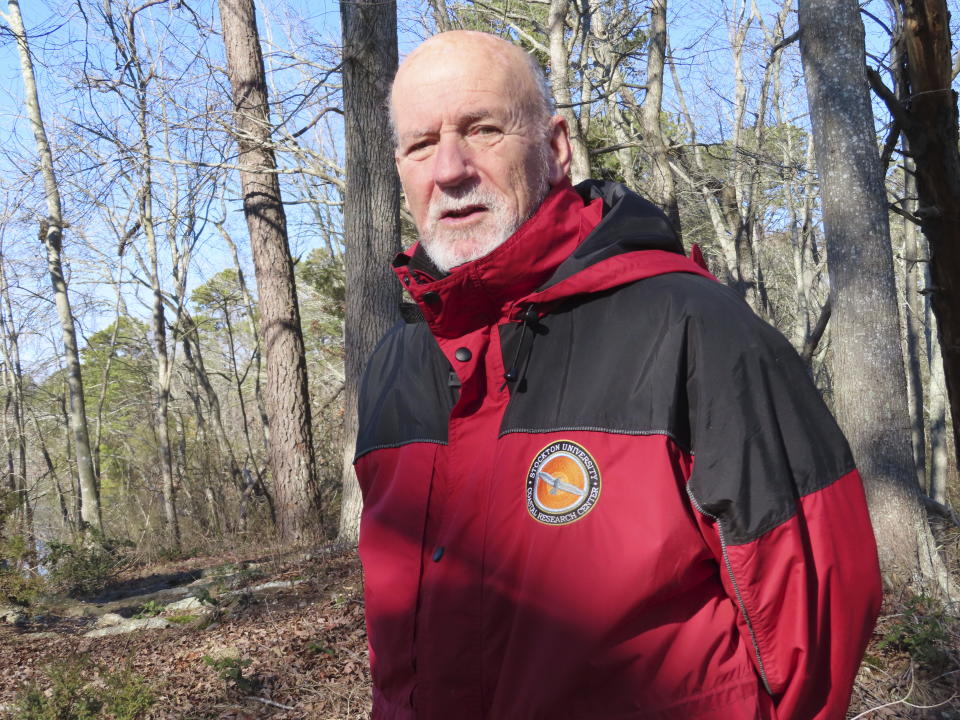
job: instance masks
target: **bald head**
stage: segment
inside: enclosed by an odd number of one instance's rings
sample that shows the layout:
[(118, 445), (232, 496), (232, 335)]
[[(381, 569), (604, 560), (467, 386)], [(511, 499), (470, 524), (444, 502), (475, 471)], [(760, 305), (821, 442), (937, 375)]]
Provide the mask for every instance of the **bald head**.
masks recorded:
[(395, 160), (408, 207), (420, 234), (421, 244), (438, 268), (445, 271), (486, 255), (509, 238), (540, 205), (550, 188), (565, 180), (570, 156), (566, 125), (560, 116), (551, 117), (549, 101), (539, 69), (519, 47), (485, 33), (456, 31), (434, 36), (414, 51), (401, 66), (394, 81), (391, 98), (391, 112), (396, 138)]
[(470, 73), (487, 74), (493, 69), (510, 80), (510, 96), (539, 123), (545, 126), (553, 111), (552, 98), (542, 70), (533, 57), (516, 45), (496, 36), (484, 32), (457, 30), (434, 35), (415, 48), (400, 65), (391, 91), (390, 116), (396, 134), (396, 110), (398, 98), (413, 98), (409, 93), (422, 92), (424, 70), (445, 67), (466, 75), (463, 80), (469, 80)]

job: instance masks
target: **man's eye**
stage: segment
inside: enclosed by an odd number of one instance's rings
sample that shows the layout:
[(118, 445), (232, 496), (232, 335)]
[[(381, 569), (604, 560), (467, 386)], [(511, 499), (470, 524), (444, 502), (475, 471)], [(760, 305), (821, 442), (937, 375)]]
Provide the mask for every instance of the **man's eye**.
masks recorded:
[(425, 154), (433, 144), (433, 141), (429, 139), (424, 139), (415, 142), (407, 146), (405, 154), (409, 156), (421, 156)]
[(502, 136), (502, 132), (501, 129), (495, 126), (485, 125), (479, 125), (471, 129), (470, 136), (480, 142), (490, 142), (495, 140)]

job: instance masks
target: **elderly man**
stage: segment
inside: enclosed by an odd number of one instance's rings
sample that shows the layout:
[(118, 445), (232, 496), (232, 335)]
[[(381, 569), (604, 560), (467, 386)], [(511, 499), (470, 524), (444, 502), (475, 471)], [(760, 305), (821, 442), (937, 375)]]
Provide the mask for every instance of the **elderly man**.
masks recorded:
[(539, 69), (515, 46), (483, 33), (453, 32), (432, 37), (409, 56), (396, 75), (392, 98), (397, 167), (421, 242), (394, 262), (398, 277), (422, 310), (425, 322), (398, 326), (383, 340), (369, 362), (361, 395), (356, 467), (364, 495), (361, 541), (374, 691), (373, 718), (391, 720), (628, 720), (841, 719), (881, 598), (876, 552), (859, 478), (844, 440), (790, 345), (684, 253), (662, 212), (621, 185), (588, 181), (574, 188), (567, 179), (570, 151), (566, 124), (550, 110)]

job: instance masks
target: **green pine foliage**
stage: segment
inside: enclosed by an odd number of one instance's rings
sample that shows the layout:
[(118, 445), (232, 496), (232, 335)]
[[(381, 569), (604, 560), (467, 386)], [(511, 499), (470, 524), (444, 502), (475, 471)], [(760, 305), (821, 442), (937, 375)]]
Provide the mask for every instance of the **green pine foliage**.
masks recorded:
[(77, 657), (71, 657), (46, 667), (44, 679), (29, 685), (18, 695), (13, 714), (14, 720), (98, 720), (105, 717), (114, 720), (138, 720), (156, 702), (155, 692), (145, 680), (128, 668), (113, 670), (104, 669)]

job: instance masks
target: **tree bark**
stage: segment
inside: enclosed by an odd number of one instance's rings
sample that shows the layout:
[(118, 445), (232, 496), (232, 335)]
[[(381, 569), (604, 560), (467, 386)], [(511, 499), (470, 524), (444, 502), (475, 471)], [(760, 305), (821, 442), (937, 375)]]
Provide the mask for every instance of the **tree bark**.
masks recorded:
[(583, 134), (580, 121), (572, 106), (572, 101), (568, 71), (570, 60), (565, 41), (566, 19), (570, 0), (550, 0), (548, 23), (549, 33), (550, 67), (551, 65), (550, 79), (554, 96), (558, 105), (558, 112), (566, 121), (568, 126), (572, 153), (570, 174), (573, 182), (578, 183), (590, 177), (589, 155), (586, 140)]
[[(262, 372), (262, 346), (260, 339), (259, 323), (256, 314), (253, 300), (245, 278), (236, 245), (230, 235), (219, 222), (216, 226), (222, 237), (229, 245), (234, 266), (237, 273), (237, 281), (251, 325), (256, 335), (256, 345), (253, 351), (254, 373), (254, 390), (257, 407), (260, 419), (261, 433), (264, 446), (268, 446), (270, 441), (269, 420), (264, 399), (261, 380)], [(259, 478), (260, 473), (258, 469), (257, 473)]]
[(352, 465), (357, 429), (357, 397), (362, 370), (375, 345), (385, 332), (399, 320), (400, 293), (398, 284), (390, 269), (389, 260), (399, 247), (399, 183), (393, 159), (392, 132), (385, 109), (389, 96), (390, 83), (397, 69), (396, 3), (379, 0), (345, 0), (340, 3), (343, 39), (343, 84), (347, 180), (344, 201), (344, 234), (346, 246), (345, 386), (344, 463), (339, 538), (342, 542), (355, 543), (359, 534), (360, 492)]
[[(904, 319), (906, 361), (912, 440), (919, 487), (930, 493), (927, 481), (924, 397), (924, 387), (921, 370), (922, 362), (921, 352), (923, 335), (923, 308), (920, 295), (919, 245), (916, 225), (909, 219), (903, 218), (904, 247), (903, 251)], [(914, 166), (906, 157), (904, 171), (904, 184), (905, 208), (911, 213), (915, 208), (915, 203), (912, 199), (916, 193)]]
[(28, 492), (27, 473), (27, 442), (24, 397), (24, 384), (19, 345), (19, 332), (13, 314), (13, 305), (11, 301), (3, 251), (0, 246), (0, 344), (3, 363), (2, 370), (6, 392), (5, 410), (9, 408), (13, 419), (12, 437), (8, 427), (5, 411), (3, 424), (8, 456), (8, 469), (11, 480), (10, 484), (17, 494), (18, 512), (20, 516), (22, 534), (28, 541), (28, 548), (35, 549), (32, 509)]
[(695, 166), (691, 170), (699, 173), (701, 177), (696, 179), (687, 176), (683, 173), (679, 173), (682, 179), (701, 193), (709, 214), (716, 239), (720, 249), (721, 263), (719, 269), (715, 271), (724, 283), (735, 288), (740, 287), (741, 283), (732, 232), (720, 205), (717, 188), (711, 186), (701, 145), (697, 140), (696, 126), (686, 103), (681, 83), (674, 63), (670, 59), (669, 64), (674, 87), (688, 134)]
[[(173, 459), (169, 425), (170, 388), (172, 376), (172, 364), (168, 347), (163, 293), (160, 281), (156, 235), (152, 207), (153, 184), (150, 154), (151, 150), (147, 125), (145, 93), (139, 93), (138, 119), (141, 135), (141, 149), (142, 184), (139, 195), (139, 206), (140, 220), (147, 242), (149, 276), (152, 295), (151, 323), (153, 347), (156, 361), (154, 418), (157, 436), (160, 471), (167, 539), (173, 549), (180, 549), (180, 533), (173, 468)], [(129, 42), (135, 42), (131, 17)]]
[(305, 356), (293, 268), (289, 250), (285, 216), (273, 148), (264, 65), (257, 28), (253, 0), (220, 0), (219, 5), (234, 112), (234, 132), (238, 147), (244, 211), (248, 227), (257, 280), (261, 326), (266, 350), (266, 402), (271, 434), (268, 455), (274, 482), (279, 536), (285, 542), (300, 543), (315, 539), (319, 525), (319, 500), (315, 469)]
[(68, 419), (76, 457), (81, 499), (81, 526), (83, 530), (92, 529), (102, 536), (102, 522), (98, 482), (92, 460), (75, 326), (62, 261), (62, 241), (64, 225), (60, 193), (53, 165), (52, 155), (44, 126), (28, 42), (22, 21), (18, 0), (8, 0), (8, 13), (4, 16), (17, 42), (25, 91), (24, 100), (33, 130), (43, 178), (47, 207), (47, 216), (40, 224), (40, 239), (46, 248), (47, 265), (62, 333), (70, 401)]
[(955, 450), (960, 450), (960, 384), (960, 148), (958, 134), (957, 94), (951, 88), (953, 78), (949, 18), (946, 0), (902, 0), (903, 37), (906, 48), (909, 91), (895, 116), (907, 137), (915, 165), (919, 204), (917, 212), (930, 248), (931, 299), (939, 331), (940, 347), (953, 424)]
[(661, 121), (664, 70), (667, 41), (666, 15), (667, 9), (667, 0), (652, 0), (650, 10), (651, 18), (647, 51), (647, 92), (643, 103), (642, 118), (644, 141), (650, 160), (650, 199), (666, 213), (677, 236), (681, 236), (680, 218), (673, 173), (669, 161)]
[(913, 459), (897, 310), (897, 302), (885, 190), (875, 140), (873, 119), (864, 66), (864, 31), (856, 0), (799, 0), (799, 17), (801, 49), (821, 191), (829, 268), (832, 318), (834, 396), (837, 419), (847, 436), (862, 474), (878, 543), (881, 566), (887, 584), (897, 589), (907, 584), (931, 593), (949, 584), (935, 548), (920, 498)]
[(445, 0), (429, 0), (429, 3), (435, 23), (436, 23), (438, 32), (447, 32), (453, 29), (451, 24), (449, 15)]

